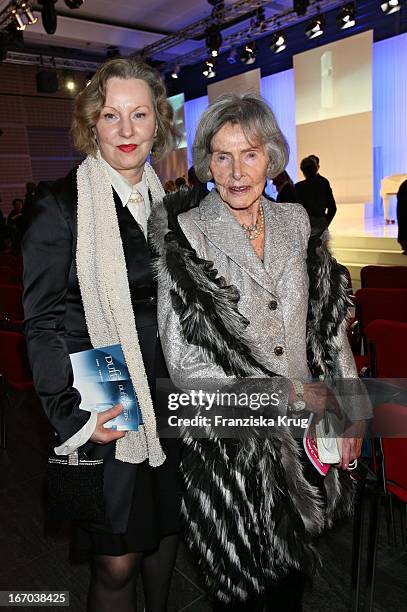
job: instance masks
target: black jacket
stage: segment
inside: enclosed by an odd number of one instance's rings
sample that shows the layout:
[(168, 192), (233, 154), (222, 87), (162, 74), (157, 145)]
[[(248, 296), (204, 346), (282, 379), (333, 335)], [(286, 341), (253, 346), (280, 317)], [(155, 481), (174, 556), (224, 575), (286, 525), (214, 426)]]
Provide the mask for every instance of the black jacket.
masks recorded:
[(307, 211), (312, 224), (315, 219), (325, 218), (328, 226), (336, 214), (336, 204), (329, 181), (321, 175), (318, 174), (313, 177), (296, 183), (295, 188), (297, 199), (296, 201), (302, 204)]
[[(47, 415), (57, 434), (57, 444), (68, 439), (84, 425), (90, 415), (79, 408), (81, 398), (78, 390), (73, 387), (73, 375), (69, 357), (70, 353), (92, 348), (86, 324), (76, 269), (77, 211), (76, 169), (65, 178), (51, 183), (40, 184), (35, 202), (31, 208), (29, 222), (23, 241), (24, 273), (24, 297), (25, 327), (29, 358), (32, 368), (35, 387)], [(157, 334), (155, 286), (150, 265), (150, 250), (142, 232), (126, 207), (122, 206), (118, 196), (114, 194), (139, 339), (147, 374), (150, 384), (154, 378), (154, 363), (156, 351)], [(88, 454), (105, 458), (105, 488), (108, 520), (106, 527), (111, 532), (125, 532), (137, 466), (117, 461), (114, 456), (115, 444), (98, 445), (88, 442), (86, 448)]]

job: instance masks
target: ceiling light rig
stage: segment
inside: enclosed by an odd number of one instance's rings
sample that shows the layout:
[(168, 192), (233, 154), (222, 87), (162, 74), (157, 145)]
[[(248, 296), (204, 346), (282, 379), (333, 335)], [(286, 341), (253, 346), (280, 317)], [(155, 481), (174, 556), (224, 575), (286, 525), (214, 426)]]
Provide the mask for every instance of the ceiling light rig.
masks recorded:
[(390, 15), (391, 14), (399, 11), (401, 7), (401, 0), (390, 0), (386, 1), (381, 1), (380, 3), (381, 9), (386, 15)]
[(279, 30), (272, 35), (269, 47), (272, 52), (277, 54), (285, 50), (287, 45), (286, 44), (286, 36), (283, 30)]
[(213, 5), (214, 9), (213, 7), (211, 14), (211, 17), (214, 22), (220, 23), (224, 20), (225, 12), (225, 4), (224, 0), (216, 0), (212, 1), (208, 0), (209, 4)]
[(21, 4), (21, 8), (24, 14), (27, 24), (28, 25), (33, 25), (38, 22), (38, 18), (32, 14), (32, 8), (29, 2), (24, 2)]
[(320, 36), (324, 33), (325, 22), (325, 18), (322, 14), (318, 14), (312, 19), (308, 23), (306, 27), (306, 34), (309, 39), (313, 39)]
[(20, 31), (24, 31), (26, 27), (26, 26), (19, 11), (17, 7), (13, 7), (12, 11), (11, 11), (16, 27), (16, 29)]
[(80, 8), (84, 3), (84, 0), (64, 0), (67, 7), (73, 10)]
[(304, 16), (306, 13), (310, 3), (309, 0), (294, 0), (293, 5), (293, 9), (299, 17), (300, 16)]
[(179, 64), (176, 64), (171, 73), (171, 77), (174, 79), (178, 79), (180, 74), (181, 68)]
[(256, 60), (256, 45), (254, 41), (248, 41), (245, 45), (242, 52), (240, 56), (240, 61), (246, 64), (246, 65), (250, 65), (254, 63)]
[(57, 28), (57, 17), (56, 13), (55, 4), (57, 0), (37, 0), (42, 7), (41, 12), (42, 24), (46, 32), (51, 35), (55, 33)]
[(351, 27), (355, 26), (356, 22), (355, 15), (356, 17), (356, 7), (355, 2), (347, 2), (342, 8), (338, 14), (337, 18), (336, 18), (341, 30), (352, 28)]
[(37, 21), (37, 17), (34, 16), (32, 12), (31, 4), (25, 1), (21, 2), (15, 1), (11, 6), (11, 13), (12, 23), (14, 23), (15, 27), (18, 31), (24, 31), (27, 25), (34, 25)]
[(209, 59), (204, 62), (204, 63), (202, 71), (202, 74), (208, 79), (214, 78), (216, 76), (215, 63), (213, 59)]
[(210, 53), (211, 57), (218, 57), (220, 48), (222, 44), (222, 37), (219, 28), (216, 26), (212, 26), (207, 30), (206, 37), (206, 44)]

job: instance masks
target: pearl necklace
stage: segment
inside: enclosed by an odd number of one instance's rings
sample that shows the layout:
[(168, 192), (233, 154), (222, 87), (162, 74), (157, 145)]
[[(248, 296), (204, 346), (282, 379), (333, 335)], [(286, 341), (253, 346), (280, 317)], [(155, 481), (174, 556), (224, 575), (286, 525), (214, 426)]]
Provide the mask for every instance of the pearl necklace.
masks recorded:
[(264, 226), (264, 213), (263, 208), (261, 202), (259, 206), (258, 217), (255, 223), (250, 225), (240, 224), (244, 231), (246, 236), (249, 240), (253, 240), (260, 236), (263, 230)]

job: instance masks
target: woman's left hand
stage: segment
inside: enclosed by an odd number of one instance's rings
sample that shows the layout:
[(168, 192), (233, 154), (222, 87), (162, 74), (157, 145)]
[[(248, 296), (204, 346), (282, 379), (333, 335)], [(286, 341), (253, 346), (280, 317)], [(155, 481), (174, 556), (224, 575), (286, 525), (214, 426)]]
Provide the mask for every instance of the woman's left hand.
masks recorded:
[(363, 420), (352, 422), (349, 428), (345, 431), (345, 435), (342, 439), (342, 461), (336, 465), (341, 468), (347, 470), (350, 464), (360, 456), (366, 427), (366, 422)]

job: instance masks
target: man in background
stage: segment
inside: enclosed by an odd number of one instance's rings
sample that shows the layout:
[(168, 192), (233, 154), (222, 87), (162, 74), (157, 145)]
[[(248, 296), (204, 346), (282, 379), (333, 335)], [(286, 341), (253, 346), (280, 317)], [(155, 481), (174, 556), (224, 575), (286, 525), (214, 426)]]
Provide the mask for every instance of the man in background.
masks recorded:
[(312, 226), (325, 227), (329, 226), (336, 213), (337, 208), (329, 181), (318, 173), (319, 167), (319, 158), (313, 155), (304, 158), (301, 162), (300, 168), (306, 180), (296, 182), (295, 189), (298, 202), (302, 204), (308, 213)]

